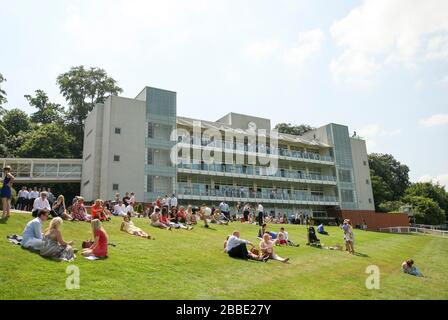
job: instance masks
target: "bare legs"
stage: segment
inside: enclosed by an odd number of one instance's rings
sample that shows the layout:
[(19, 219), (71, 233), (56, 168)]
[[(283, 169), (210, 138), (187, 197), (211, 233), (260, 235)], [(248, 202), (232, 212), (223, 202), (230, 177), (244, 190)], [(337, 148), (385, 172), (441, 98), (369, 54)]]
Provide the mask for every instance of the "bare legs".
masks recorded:
[(6, 198), (2, 198), (3, 213), (2, 218), (2, 219), (7, 218), (9, 218), (10, 214), (10, 199)]

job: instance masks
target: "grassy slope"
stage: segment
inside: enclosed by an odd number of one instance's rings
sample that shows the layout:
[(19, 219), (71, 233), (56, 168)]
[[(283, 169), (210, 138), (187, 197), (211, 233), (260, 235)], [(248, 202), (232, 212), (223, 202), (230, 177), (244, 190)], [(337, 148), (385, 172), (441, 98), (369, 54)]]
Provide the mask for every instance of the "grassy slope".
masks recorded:
[[(68, 291), (65, 287), (67, 263), (50, 261), (11, 244), (5, 238), (7, 234), (16, 233), (20, 234), (30, 217), (16, 214), (5, 224), (0, 225), (0, 299), (234, 299), (448, 299), (448, 280), (446, 276), (446, 267), (448, 260), (448, 239), (427, 236), (393, 235), (356, 231), (356, 249), (366, 256), (352, 256), (344, 252), (315, 249), (304, 245), (306, 237), (305, 228), (300, 226), (287, 226), (291, 239), (301, 244), (300, 248), (290, 247), (277, 248), (277, 254), (292, 259), (287, 265), (274, 261), (264, 263), (239, 261), (232, 259), (222, 252), (223, 239), (235, 228), (241, 230), (243, 237), (256, 242), (257, 226), (235, 223), (230, 226), (214, 226), (211, 231), (198, 226), (193, 231), (175, 230), (171, 232), (152, 228), (145, 219), (134, 219), (134, 223), (155, 236), (157, 240), (153, 241), (134, 237), (119, 231), (120, 219), (104, 224), (111, 240), (118, 247), (110, 247), (109, 258), (102, 261), (89, 261), (79, 256), (74, 263), (81, 269), (81, 289)], [(90, 224), (66, 222), (63, 226), (63, 233), (66, 240), (75, 240), (79, 249), (81, 241), (89, 238)], [(378, 265), (381, 271), (381, 290), (369, 290), (365, 289), (366, 267), (373, 264)], [(400, 265), (407, 257), (412, 257), (427, 278), (420, 279), (405, 275), (401, 272)], [(320, 236), (324, 243), (331, 245), (342, 242), (341, 230), (329, 227), (330, 237)]]

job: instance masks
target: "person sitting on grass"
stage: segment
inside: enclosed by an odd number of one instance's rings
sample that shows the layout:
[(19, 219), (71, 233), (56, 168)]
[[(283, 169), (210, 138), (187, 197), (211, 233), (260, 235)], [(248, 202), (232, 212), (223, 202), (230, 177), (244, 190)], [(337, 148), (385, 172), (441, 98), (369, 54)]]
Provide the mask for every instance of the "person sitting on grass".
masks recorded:
[(34, 200), (33, 205), (32, 215), (33, 217), (37, 217), (37, 213), (41, 210), (45, 210), (50, 213), (51, 209), (48, 199), (48, 195), (47, 192), (43, 191), (45, 192), (41, 192), (39, 197), (38, 197)]
[(423, 277), (423, 275), (419, 270), (418, 268), (414, 266), (414, 262), (412, 259), (408, 259), (408, 260), (402, 263), (402, 269), (404, 273), (412, 275), (418, 277)]
[(271, 239), (277, 239), (277, 233), (273, 232), (269, 232), (267, 229), (267, 224), (265, 223), (263, 223), (261, 228), (259, 230), (258, 234), (257, 239), (262, 240), (265, 233), (269, 233), (271, 237)]
[(343, 223), (342, 228), (344, 231), (344, 238), (346, 247), (346, 251), (347, 251), (351, 254), (355, 254), (354, 247), (354, 234), (352, 225), (350, 220), (349, 219), (345, 219)]
[(232, 235), (226, 240), (226, 246), (225, 250), (231, 258), (237, 258), (245, 260), (249, 259), (258, 261), (262, 261), (266, 262), (268, 258), (264, 258), (258, 255), (256, 255), (248, 251), (246, 245), (254, 246), (249, 240), (240, 239), (240, 231), (234, 231)]
[(131, 216), (123, 216), (123, 221), (121, 225), (120, 230), (128, 233), (132, 235), (149, 239), (151, 239), (155, 240), (155, 238), (153, 238), (141, 229), (135, 226), (131, 220)]
[(65, 199), (63, 195), (59, 195), (56, 202), (52, 205), (52, 209), (51, 214), (53, 217), (61, 217), (62, 219), (71, 221), (73, 219), (72, 218), (67, 212), (65, 203)]
[(172, 206), (171, 210), (170, 215), (164, 213), (165, 208), (162, 209), (162, 217), (161, 222), (166, 224), (177, 229), (182, 229), (191, 230), (194, 228), (181, 223), (180, 223), (178, 219), (177, 208)]
[(107, 257), (108, 253), (108, 236), (101, 223), (100, 219), (94, 219), (91, 221), (92, 231), (93, 243), (90, 247), (83, 250), (82, 255), (86, 257), (92, 256), (96, 257), (101, 258)]
[(153, 213), (149, 216), (151, 222), (150, 223), (151, 226), (162, 229), (166, 229), (171, 230), (171, 228), (170, 226), (165, 224), (160, 221), (161, 216), (160, 212), (160, 208), (156, 206)]
[(187, 223), (187, 214), (184, 207), (182, 205), (177, 212), (178, 220), (181, 223)]
[(119, 199), (117, 203), (114, 206), (113, 211), (113, 215), (118, 216), (124, 217), (127, 216), (126, 212), (126, 208), (123, 203), (122, 200)]
[(289, 261), (289, 258), (282, 258), (275, 253), (274, 251), (274, 247), (275, 243), (271, 239), (271, 237), (269, 233), (265, 233), (263, 236), (263, 240), (259, 244), (261, 252), (262, 252), (263, 256), (275, 260), (285, 263)]
[(90, 222), (93, 218), (88, 214), (86, 209), (84, 205), (84, 198), (79, 196), (75, 198), (74, 203), (71, 210), (72, 221), (83, 221)]
[(204, 226), (205, 228), (209, 228), (209, 226), (208, 221), (211, 220), (212, 216), (212, 210), (204, 204), (203, 204), (199, 210), (199, 213), (200, 219), (204, 221)]
[(211, 217), (211, 221), (209, 222), (214, 223), (220, 225), (228, 225), (229, 223), (229, 221), (225, 215), (218, 209), (216, 209), (212, 215)]
[(108, 221), (111, 219), (110, 218), (107, 213), (106, 210), (103, 205), (103, 201), (101, 199), (97, 199), (91, 209), (92, 215), (92, 219), (98, 219), (101, 221)]
[(197, 218), (196, 214), (193, 210), (192, 206), (190, 205), (188, 205), (186, 213), (186, 223), (189, 225), (196, 225), (197, 223)]
[(73, 241), (66, 242), (63, 238), (61, 233), (60, 228), (63, 223), (62, 217), (55, 217), (50, 223), (49, 227), (45, 230), (43, 238), (43, 243), (42, 247), (40, 251), (40, 255), (44, 257), (59, 261), (65, 261), (69, 262), (75, 259), (74, 249), (72, 247)]
[[(298, 247), (301, 245), (297, 244), (297, 246), (294, 242), (289, 239), (289, 235), (287, 231), (286, 231), (284, 227), (282, 227), (281, 226), (280, 231), (278, 234), (278, 238), (282, 237), (286, 240), (286, 244), (289, 246), (293, 246)], [(281, 232), (284, 235), (280, 236)]]
[(329, 236), (327, 235), (329, 235), (328, 232), (327, 233), (324, 229), (324, 226), (322, 222), (317, 228), (317, 232), (320, 234)]
[(23, 232), (23, 236), (21, 244), (23, 248), (28, 249), (32, 251), (36, 251), (40, 252), (43, 244), (42, 226), (42, 222), (45, 222), (48, 218), (48, 211), (44, 209), (37, 212), (37, 217), (29, 222), (27, 224)]
[(314, 221), (312, 220), (309, 221), (309, 226), (307, 230), (307, 235), (308, 241), (307, 245), (316, 246), (320, 247), (320, 240), (317, 238), (316, 233), (314, 226)]
[(275, 244), (278, 245), (282, 246), (285, 245), (285, 246), (288, 245), (287, 238), (287, 236), (284, 228), (282, 227), (278, 233), (277, 235), (277, 239), (275, 240)]

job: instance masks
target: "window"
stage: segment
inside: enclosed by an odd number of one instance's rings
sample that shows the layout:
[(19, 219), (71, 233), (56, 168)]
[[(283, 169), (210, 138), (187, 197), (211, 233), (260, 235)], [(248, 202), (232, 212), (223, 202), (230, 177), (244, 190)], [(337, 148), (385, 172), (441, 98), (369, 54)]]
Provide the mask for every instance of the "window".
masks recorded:
[(154, 127), (153, 123), (149, 122), (151, 123), (148, 123), (148, 136), (149, 138), (153, 138), (154, 136)]
[(353, 190), (343, 189), (341, 189), (341, 194), (342, 202), (354, 202), (354, 199)]
[(120, 160), (120, 156), (118, 155), (114, 155), (114, 160), (115, 162), (119, 162)]
[(152, 176), (147, 176), (147, 190), (145, 191), (150, 192), (154, 192), (154, 177)]
[(153, 165), (154, 161), (154, 150), (151, 148), (148, 149), (147, 160), (147, 164), (152, 165)]
[(351, 171), (349, 170), (344, 169), (340, 169), (338, 170), (339, 176), (339, 180), (342, 182), (352, 182)]
[(119, 189), (119, 185), (117, 184), (113, 184), (112, 189), (114, 191), (118, 191)]
[(121, 134), (121, 128), (115, 128), (115, 134)]

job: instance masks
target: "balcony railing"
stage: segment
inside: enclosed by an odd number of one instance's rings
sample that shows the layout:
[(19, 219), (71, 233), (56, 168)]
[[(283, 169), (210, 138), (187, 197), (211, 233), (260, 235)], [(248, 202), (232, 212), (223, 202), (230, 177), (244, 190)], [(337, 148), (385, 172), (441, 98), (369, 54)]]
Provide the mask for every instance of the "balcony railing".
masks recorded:
[(326, 155), (321, 155), (316, 153), (310, 152), (305, 152), (285, 149), (283, 148), (272, 148), (268, 146), (258, 144), (254, 145), (221, 141), (212, 141), (190, 137), (190, 139), (182, 139), (179, 143), (187, 144), (195, 146), (222, 149), (228, 152), (232, 151), (249, 152), (272, 155), (275, 156), (281, 156), (296, 159), (302, 159), (309, 160), (330, 162), (334, 162), (334, 158), (330, 156)]
[(327, 182), (336, 182), (336, 176), (331, 176), (316, 174), (307, 174), (299, 171), (284, 169), (273, 170), (268, 167), (252, 166), (234, 165), (212, 164), (206, 164), (204, 163), (200, 164), (181, 162), (178, 166), (179, 169), (199, 170), (210, 173), (225, 173), (258, 176), (273, 177), (291, 179), (307, 180)]
[(318, 202), (333, 203), (338, 202), (338, 197), (332, 196), (315, 195), (302, 193), (295, 193), (289, 194), (281, 192), (269, 192), (268, 190), (260, 192), (256, 192), (247, 190), (244, 191), (235, 189), (233, 190), (222, 190), (218, 189), (214, 190), (210, 190), (199, 189), (191, 187), (179, 185), (177, 191), (178, 195), (183, 196), (217, 197), (222, 198), (250, 199), (271, 200), (297, 201), (298, 202)]

